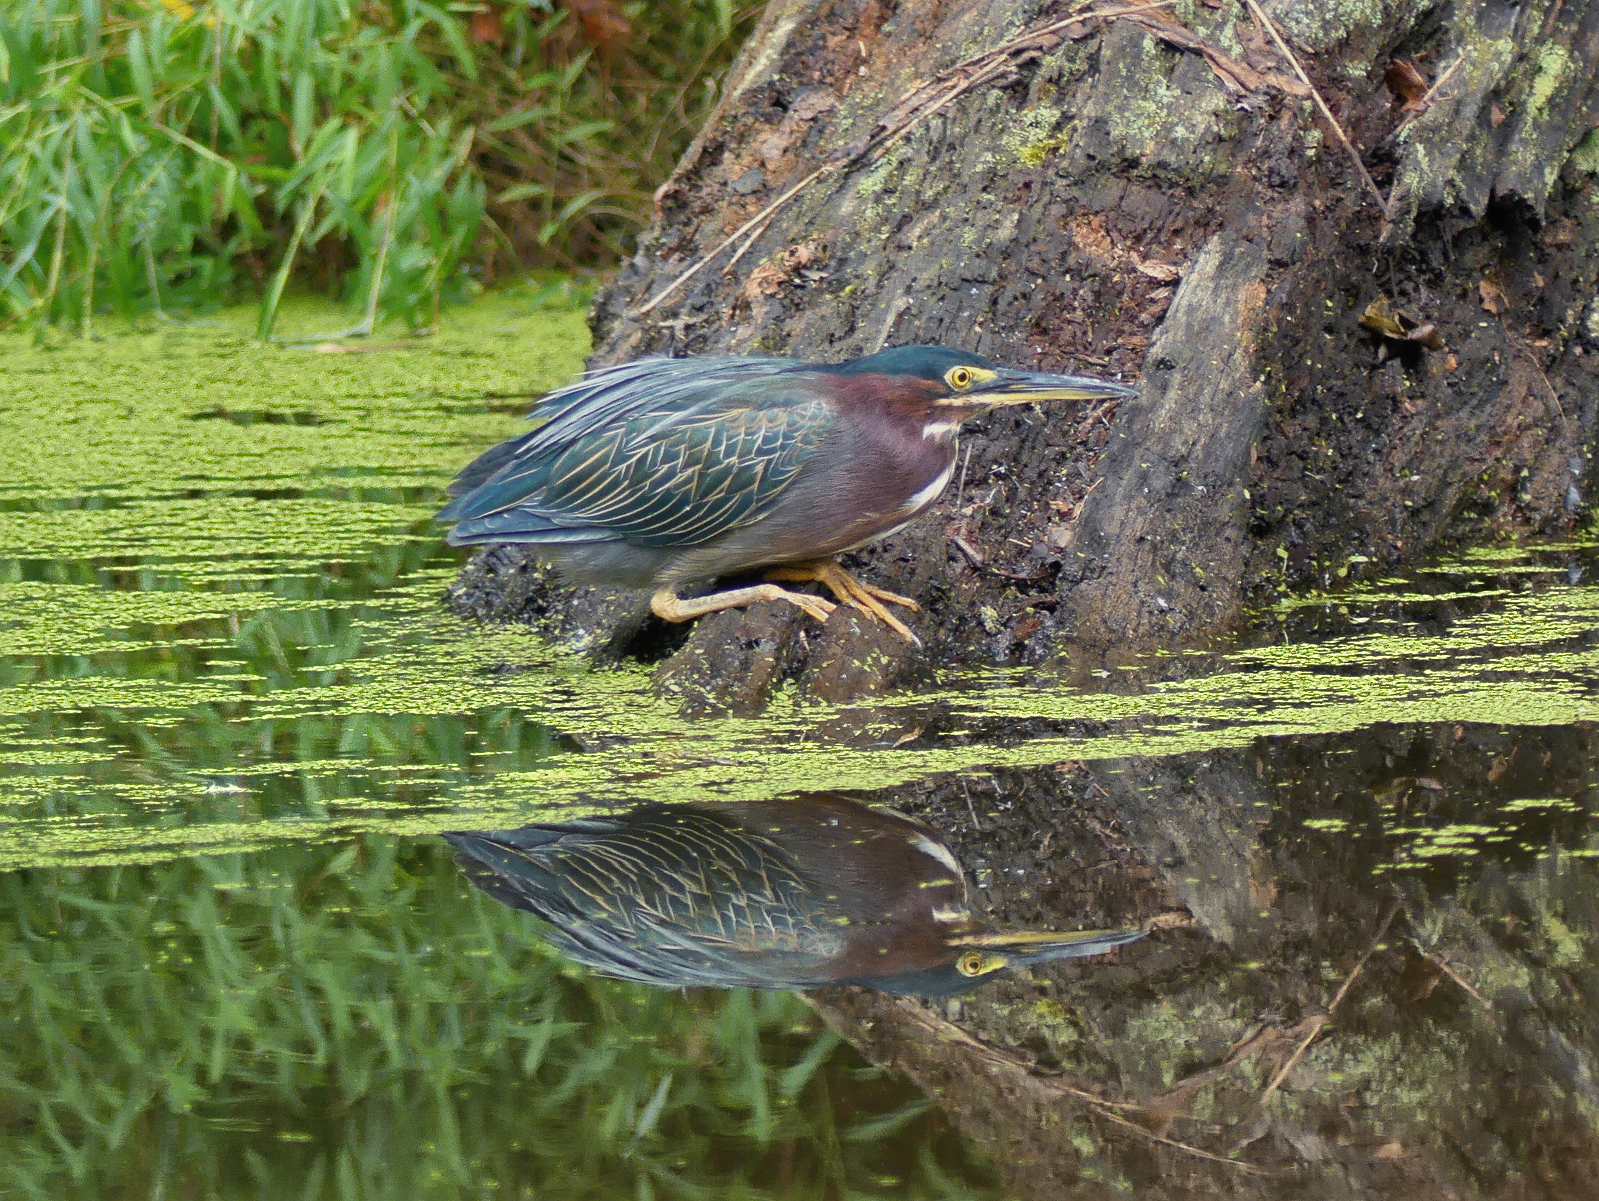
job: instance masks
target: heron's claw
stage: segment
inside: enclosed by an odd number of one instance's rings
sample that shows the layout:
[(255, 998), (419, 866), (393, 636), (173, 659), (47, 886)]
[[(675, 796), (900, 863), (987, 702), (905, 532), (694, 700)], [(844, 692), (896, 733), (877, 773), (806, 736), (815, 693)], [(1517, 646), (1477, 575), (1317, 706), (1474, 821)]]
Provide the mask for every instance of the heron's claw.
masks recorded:
[(830, 589), (839, 600), (883, 622), (910, 644), (920, 646), (920, 640), (906, 625), (885, 608), (882, 601), (920, 612), (919, 606), (914, 600), (860, 581), (832, 560), (818, 561), (785, 565), (768, 570), (769, 578), (790, 581), (817, 581)]

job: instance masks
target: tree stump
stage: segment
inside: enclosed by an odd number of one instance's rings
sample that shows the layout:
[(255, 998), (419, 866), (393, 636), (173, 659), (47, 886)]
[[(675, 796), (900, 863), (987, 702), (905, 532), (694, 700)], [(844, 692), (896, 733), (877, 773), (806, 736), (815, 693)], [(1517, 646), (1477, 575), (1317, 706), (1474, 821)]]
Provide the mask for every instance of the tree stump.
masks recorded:
[[(1470, 0), (1452, 5), (1182, 0), (1166, 8), (1101, 4), (1111, 14), (1063, 22), (1058, 6), (1009, 0), (774, 0), (730, 75), (722, 103), (657, 198), (657, 220), (594, 308), (597, 365), (646, 354), (761, 352), (838, 360), (899, 343), (944, 342), (1027, 368), (1098, 372), (1142, 381), (1142, 398), (1117, 406), (998, 412), (967, 431), (961, 479), (927, 518), (856, 556), (869, 579), (921, 599), (928, 657), (1008, 662), (1198, 641), (1234, 625), (1251, 599), (1383, 572), (1451, 542), (1566, 529), (1582, 512), (1595, 414), (1599, 136), (1591, 5)], [(856, 684), (881, 689), (903, 677), (907, 657), (892, 653)], [(701, 658), (728, 623), (702, 623), (683, 650)], [(796, 677), (814, 651), (808, 644), (784, 655)], [(800, 623), (789, 637), (829, 642)]]

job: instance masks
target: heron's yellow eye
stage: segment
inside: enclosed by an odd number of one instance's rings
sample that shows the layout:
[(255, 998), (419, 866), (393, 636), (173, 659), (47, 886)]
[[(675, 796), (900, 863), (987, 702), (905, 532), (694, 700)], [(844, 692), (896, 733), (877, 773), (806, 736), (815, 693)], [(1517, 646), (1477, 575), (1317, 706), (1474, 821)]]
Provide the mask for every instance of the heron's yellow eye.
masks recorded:
[(945, 378), (947, 383), (955, 390), (965, 390), (973, 384), (974, 375), (970, 368), (958, 365), (947, 372)]
[(979, 952), (970, 951), (961, 955), (957, 962), (957, 970), (963, 975), (969, 977), (977, 976), (983, 971), (985, 963), (984, 958)]

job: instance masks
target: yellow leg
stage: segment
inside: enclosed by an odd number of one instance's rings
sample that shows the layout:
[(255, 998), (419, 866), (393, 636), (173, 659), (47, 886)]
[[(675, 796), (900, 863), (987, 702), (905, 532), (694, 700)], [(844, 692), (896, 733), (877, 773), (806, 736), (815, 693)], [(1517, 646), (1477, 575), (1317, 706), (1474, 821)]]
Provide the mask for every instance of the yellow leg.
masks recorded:
[(830, 559), (781, 566), (767, 570), (768, 578), (798, 582), (812, 581), (821, 583), (830, 589), (839, 600), (880, 620), (913, 645), (920, 645), (919, 639), (907, 626), (887, 610), (882, 602), (898, 605), (914, 611), (921, 611), (914, 600), (860, 581)]
[(664, 620), (677, 623), (722, 610), (742, 607), (761, 601), (780, 600), (792, 603), (820, 622), (825, 622), (836, 606), (831, 602), (817, 596), (789, 591), (772, 584), (762, 584), (714, 593), (706, 596), (688, 599), (680, 598), (674, 589), (666, 588), (657, 591), (651, 598), (651, 610)]

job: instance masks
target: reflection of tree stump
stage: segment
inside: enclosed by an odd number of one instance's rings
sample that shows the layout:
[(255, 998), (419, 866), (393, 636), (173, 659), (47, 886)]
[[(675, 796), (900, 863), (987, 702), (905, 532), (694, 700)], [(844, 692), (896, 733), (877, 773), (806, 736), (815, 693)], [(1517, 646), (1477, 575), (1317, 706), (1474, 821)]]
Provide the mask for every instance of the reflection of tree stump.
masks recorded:
[[(1599, 871), (1581, 848), (1590, 838), (1583, 802), (1515, 799), (1583, 796), (1595, 751), (1593, 732), (1582, 728), (1502, 729), (1438, 725), (1283, 740), (1159, 759), (1124, 759), (919, 784), (891, 798), (938, 828), (979, 882), (975, 897), (999, 925), (1039, 929), (1149, 921), (1158, 932), (1110, 957), (1003, 975), (949, 1007), (845, 989), (811, 994), (817, 1012), (874, 1060), (916, 1079), (993, 1159), (1006, 1191), (1023, 1198), (1295, 1198), (1567, 1201), (1583, 1195), (1599, 1166), (1598, 974), (1588, 969), (1599, 928)], [(1495, 831), (1491, 853), (1426, 860), (1386, 872), (1424, 829)]]
[[(1001, 0), (948, 5), (931, 0), (774, 0), (732, 74), (724, 101), (659, 197), (658, 221), (595, 308), (600, 362), (646, 353), (765, 351), (838, 359), (899, 342), (946, 341), (1019, 365), (1139, 375), (1145, 395), (1117, 412), (1000, 413), (973, 430), (965, 480), (929, 518), (862, 555), (870, 578), (925, 601), (918, 627), (933, 654), (1032, 661), (1062, 648), (1190, 640), (1231, 623), (1253, 590), (1327, 582), (1414, 557), (1446, 539), (1562, 527), (1575, 516), (1595, 414), (1591, 343), (1599, 343), (1592, 178), (1599, 166), (1589, 5), (1465, 0), (1444, 10), (1275, 0), (1260, 10), (1232, 1), (1180, 0), (1172, 8), (1071, 24), (951, 75), (952, 67), (1046, 21), (1045, 6)], [(652, 309), (668, 285), (818, 168), (832, 167)], [(1255, 11), (1267, 11), (1366, 164), (1360, 171)], [(1360, 318), (1379, 297), (1402, 316), (1387, 335)], [(1414, 65), (1430, 99), (1400, 70), (1387, 88), (1383, 70), (1398, 58)], [(688, 645), (723, 636), (707, 625)]]

